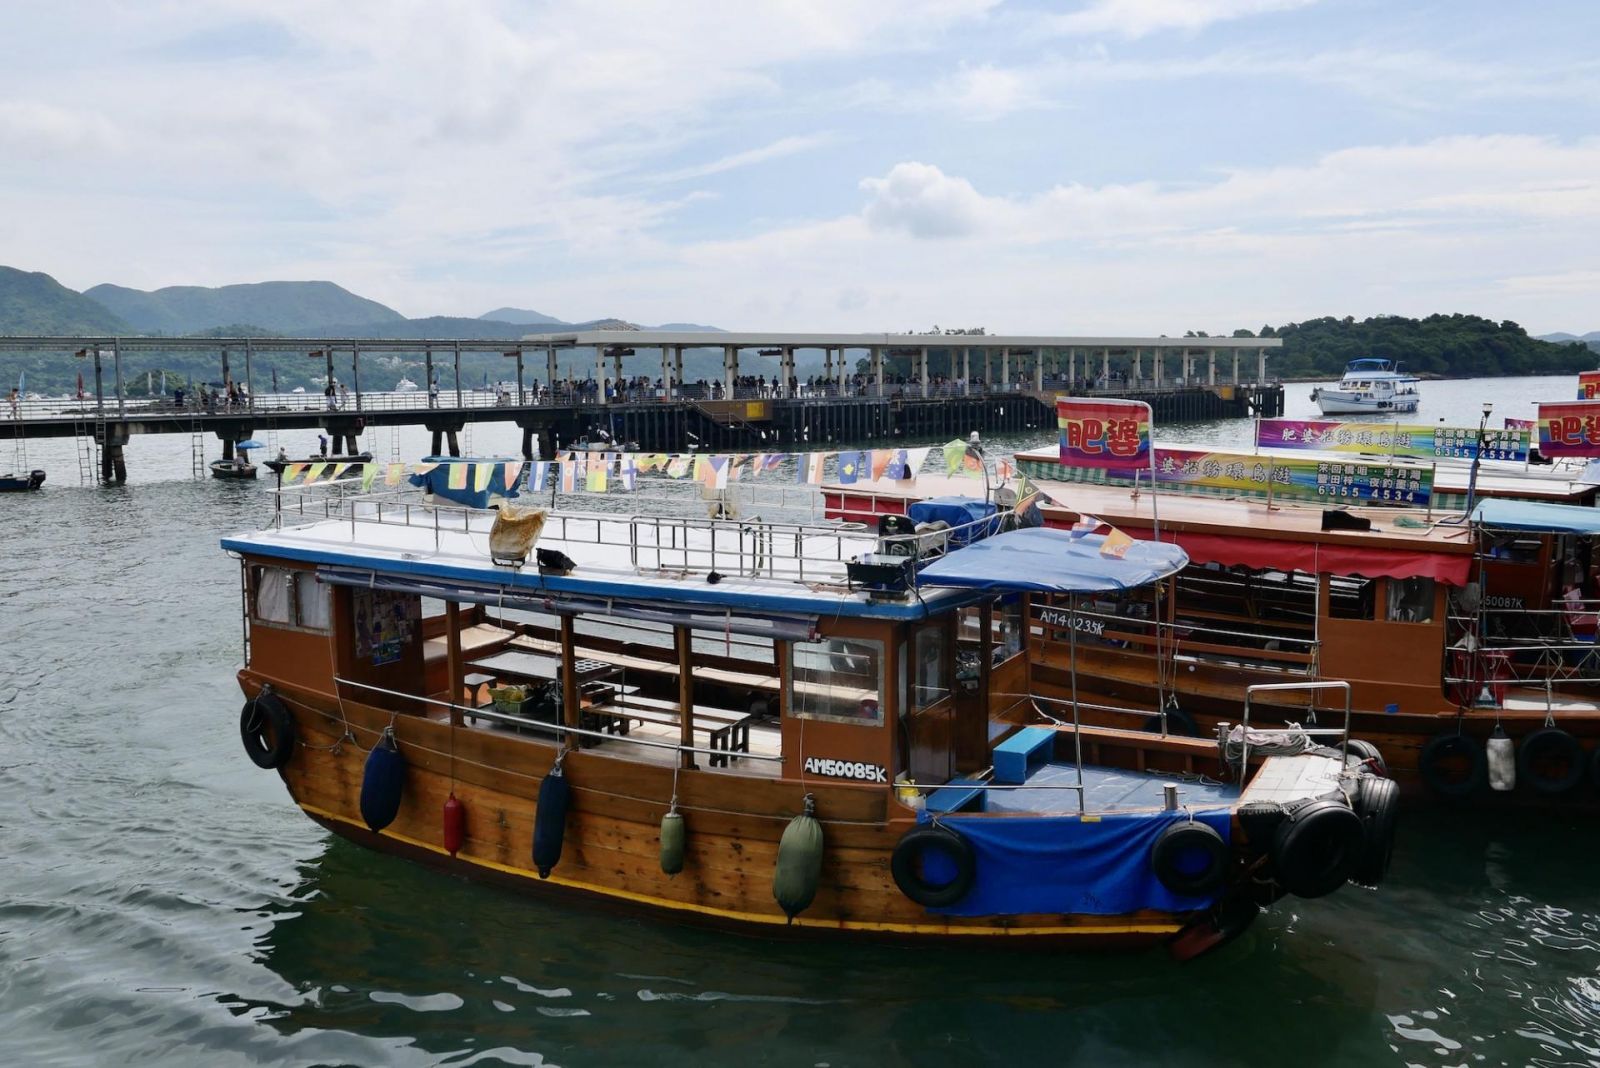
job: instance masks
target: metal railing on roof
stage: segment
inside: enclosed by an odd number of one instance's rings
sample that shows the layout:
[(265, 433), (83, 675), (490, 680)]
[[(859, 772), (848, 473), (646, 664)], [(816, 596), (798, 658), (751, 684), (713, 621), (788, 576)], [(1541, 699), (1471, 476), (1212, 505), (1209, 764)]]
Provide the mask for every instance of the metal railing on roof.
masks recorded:
[[(916, 533), (881, 536), (859, 523), (790, 522), (550, 510), (539, 538), (546, 543), (607, 546), (627, 550), (627, 565), (635, 572), (674, 576), (692, 574), (836, 585), (848, 583), (848, 566), (868, 553), (890, 558), (929, 558), (1004, 529), (1011, 513), (1003, 511), (961, 525)], [(348, 523), (351, 542), (360, 542), (362, 524), (432, 531), (434, 551), (442, 551), (447, 536), (466, 535), (487, 538), (497, 513), (426, 498), (418, 488), (406, 486), (362, 491), (359, 479), (342, 479), (305, 486), (280, 486), (273, 490), (275, 505), (271, 528), (279, 530), (332, 521)], [(915, 585), (914, 567), (907, 579)]]

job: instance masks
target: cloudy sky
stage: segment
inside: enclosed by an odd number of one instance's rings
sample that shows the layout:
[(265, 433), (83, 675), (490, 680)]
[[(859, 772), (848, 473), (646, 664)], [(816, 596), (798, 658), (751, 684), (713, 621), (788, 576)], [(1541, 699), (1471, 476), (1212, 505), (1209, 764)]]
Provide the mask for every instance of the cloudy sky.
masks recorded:
[(893, 330), (979, 324), (993, 331), (1148, 334), (1254, 326), (1324, 315), (1462, 311), (1518, 320), (1534, 332), (1600, 330), (1600, 4), (1592, 0), (1075, 0), (1046, 3), (947, 0), (523, 3), (482, 0), (7, 1), (0, 9), (0, 263), (47, 272), (76, 289), (107, 281), (139, 287), (326, 278), (413, 315), (480, 313), (508, 303), (572, 320), (614, 315), (642, 322), (690, 320), (737, 328)]

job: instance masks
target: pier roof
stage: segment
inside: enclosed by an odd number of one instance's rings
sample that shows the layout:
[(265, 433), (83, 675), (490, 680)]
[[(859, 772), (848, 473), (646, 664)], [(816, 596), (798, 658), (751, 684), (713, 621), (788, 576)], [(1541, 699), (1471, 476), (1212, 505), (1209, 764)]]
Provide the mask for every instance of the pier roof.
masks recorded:
[(521, 338), (522, 345), (565, 347), (616, 346), (640, 347), (835, 348), (919, 348), (1023, 349), (1046, 348), (1173, 349), (1177, 350), (1232, 349), (1256, 350), (1282, 347), (1280, 338), (1190, 338), (1110, 336), (927, 334), (807, 332), (674, 331), (643, 329), (599, 329), (528, 334)]

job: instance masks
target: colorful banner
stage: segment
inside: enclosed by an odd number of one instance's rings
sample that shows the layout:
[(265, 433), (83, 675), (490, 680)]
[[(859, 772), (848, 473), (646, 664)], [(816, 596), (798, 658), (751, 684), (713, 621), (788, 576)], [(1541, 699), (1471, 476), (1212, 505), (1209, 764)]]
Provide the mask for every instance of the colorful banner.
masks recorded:
[(1600, 457), (1600, 400), (1592, 401), (1543, 402), (1538, 405), (1538, 447), (1542, 456), (1551, 458), (1568, 457)]
[(1060, 460), (1063, 465), (1079, 467), (1124, 468), (1148, 465), (1151, 437), (1149, 407), (1141, 402), (1094, 400), (1062, 397), (1057, 399), (1057, 414), (1060, 437)]
[(1431, 502), (1433, 471), (1421, 465), (1224, 453), (1158, 447), (1155, 451), (1156, 482), (1255, 495), (1270, 493), (1274, 498), (1324, 503), (1426, 506)]
[(1505, 417), (1504, 422), (1505, 429), (1512, 430), (1522, 430), (1533, 431), (1537, 425), (1536, 420)]
[[(1388, 423), (1265, 419), (1257, 422), (1256, 447), (1286, 450), (1305, 450), (1387, 456), (1402, 459), (1473, 459), (1480, 432), (1477, 428)], [(1482, 460), (1527, 461), (1531, 435), (1527, 430), (1487, 428), (1481, 431), (1483, 443)]]
[(1595, 400), (1600, 392), (1600, 370), (1594, 371), (1579, 372), (1578, 381), (1577, 400)]

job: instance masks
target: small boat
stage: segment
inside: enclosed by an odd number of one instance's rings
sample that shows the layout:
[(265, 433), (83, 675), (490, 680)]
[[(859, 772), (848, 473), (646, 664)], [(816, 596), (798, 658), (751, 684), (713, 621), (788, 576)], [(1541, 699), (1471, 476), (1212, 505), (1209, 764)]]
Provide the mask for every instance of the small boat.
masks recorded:
[(281, 475), (289, 466), (319, 463), (362, 465), (372, 462), (373, 456), (369, 451), (355, 454), (323, 455), (319, 454), (298, 458), (279, 457), (263, 462), (263, 466), (276, 475)]
[(1350, 361), (1338, 386), (1315, 388), (1311, 395), (1324, 415), (1347, 414), (1381, 414), (1386, 415), (1414, 413), (1419, 409), (1420, 397), (1417, 388), (1418, 378), (1401, 372), (1396, 361), (1378, 358), (1363, 358)]
[(20, 475), (8, 473), (0, 476), (0, 492), (25, 492), (39, 489), (45, 481), (46, 473), (43, 469), (34, 469), (25, 475)]
[(213, 477), (219, 479), (240, 480), (256, 479), (257, 475), (257, 466), (244, 457), (239, 457), (231, 459), (220, 459), (212, 461), (209, 466)]
[(418, 391), (418, 384), (411, 380), (406, 376), (402, 376), (396, 384), (394, 388), (394, 392), (401, 393), (408, 393)]
[[(436, 505), (422, 522), (407, 490), (361, 495), (310, 486), (280, 495), (274, 524), (221, 542), (241, 563), (246, 630), (239, 729), (250, 762), (277, 775), (307, 817), (365, 847), (538, 894), (752, 933), (948, 944), (1132, 949), (1166, 942), (1174, 956), (1192, 957), (1239, 935), (1266, 905), (1288, 894), (1308, 898), (1383, 879), (1393, 842), (1394, 784), (1372, 773), (1338, 725), (1264, 733), (1250, 726), (1250, 703), (1236, 705), (1235, 727), (1210, 738), (1177, 737), (1158, 708), (1145, 708), (1149, 730), (1088, 726), (1060, 683), (1069, 665), (1031, 655), (1042, 599), (1098, 599), (1170, 582), (1189, 560), (1179, 547), (1011, 525), (1016, 517), (988, 506), (967, 530), (941, 530), (938, 550), (921, 533), (596, 513), (506, 514)], [(534, 519), (538, 547), (523, 567), (493, 548), (503, 529)]]

